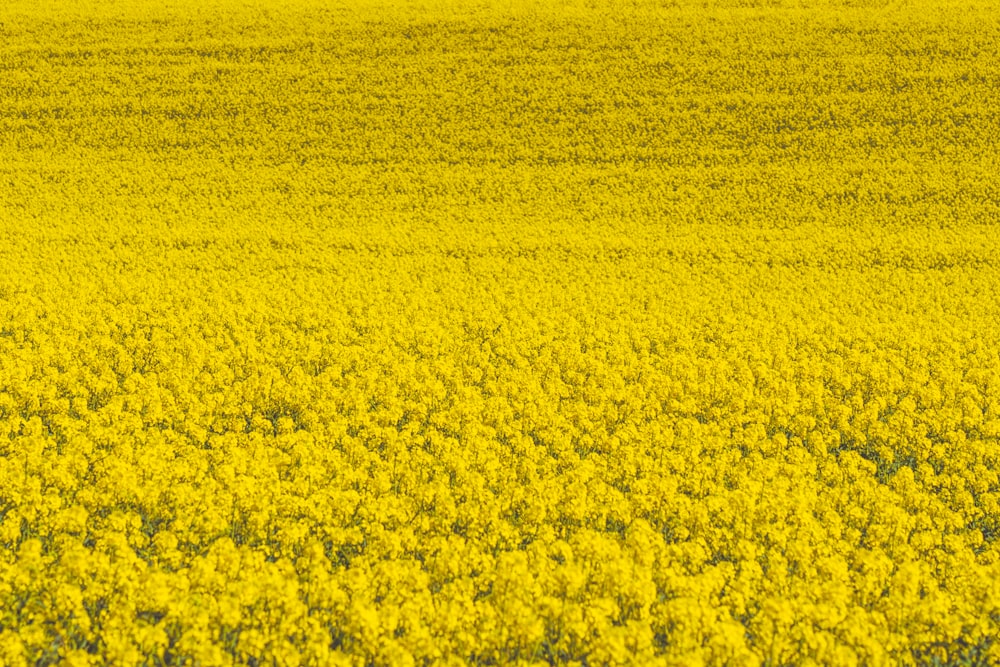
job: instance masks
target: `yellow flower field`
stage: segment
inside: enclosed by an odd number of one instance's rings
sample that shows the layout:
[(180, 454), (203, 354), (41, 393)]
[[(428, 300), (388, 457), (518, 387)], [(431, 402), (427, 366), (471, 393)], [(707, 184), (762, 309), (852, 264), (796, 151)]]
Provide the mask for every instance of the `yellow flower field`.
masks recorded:
[(1000, 10), (982, 0), (536, 0), (5, 0), (0, 6), (0, 665), (215, 665), (640, 664), (663, 665), (1000, 665)]

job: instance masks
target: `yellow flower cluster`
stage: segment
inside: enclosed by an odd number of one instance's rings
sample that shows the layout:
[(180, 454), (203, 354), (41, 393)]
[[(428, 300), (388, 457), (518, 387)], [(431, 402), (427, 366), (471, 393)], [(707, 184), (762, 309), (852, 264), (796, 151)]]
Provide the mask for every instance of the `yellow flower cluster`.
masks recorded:
[(739, 0), (484, 1), (5, 0), (0, 6), (0, 664), (4, 665), (827, 664), (1000, 664), (1000, 135), (997, 106), (1000, 12), (974, 0), (847, 1)]

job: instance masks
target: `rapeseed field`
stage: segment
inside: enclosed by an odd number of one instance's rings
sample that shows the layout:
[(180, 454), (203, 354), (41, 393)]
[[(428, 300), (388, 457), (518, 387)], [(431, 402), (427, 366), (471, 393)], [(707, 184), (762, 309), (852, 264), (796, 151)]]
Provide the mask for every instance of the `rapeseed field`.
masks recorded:
[(5, 0), (0, 6), (0, 665), (853, 665), (1000, 665), (1000, 10), (985, 0), (548, 0), (168, 0)]

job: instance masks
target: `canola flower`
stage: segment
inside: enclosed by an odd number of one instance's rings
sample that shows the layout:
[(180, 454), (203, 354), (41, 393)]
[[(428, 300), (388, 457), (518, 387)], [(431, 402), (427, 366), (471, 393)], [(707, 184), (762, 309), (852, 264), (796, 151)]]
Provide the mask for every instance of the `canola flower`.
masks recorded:
[(831, 664), (996, 664), (1000, 659), (1000, 161), (996, 91), (1000, 73), (1000, 12), (975, 0), (530, 2), (238, 0), (8, 0), (0, 6), (0, 665)]

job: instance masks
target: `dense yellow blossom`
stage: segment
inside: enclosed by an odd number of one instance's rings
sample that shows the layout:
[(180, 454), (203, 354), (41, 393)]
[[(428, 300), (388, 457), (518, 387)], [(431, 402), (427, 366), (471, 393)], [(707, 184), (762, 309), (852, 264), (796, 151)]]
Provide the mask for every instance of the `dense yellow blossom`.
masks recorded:
[(1000, 664), (1000, 58), (1000, 13), (991, 1), (743, 0), (363, 1), (333, 0), (5, 0), (0, 5), (0, 665), (127, 665), (602, 664), (723, 665)]

